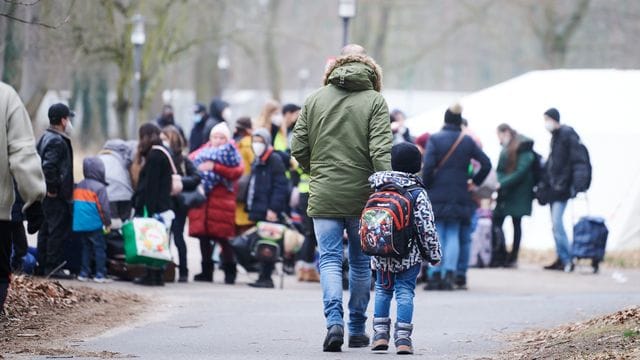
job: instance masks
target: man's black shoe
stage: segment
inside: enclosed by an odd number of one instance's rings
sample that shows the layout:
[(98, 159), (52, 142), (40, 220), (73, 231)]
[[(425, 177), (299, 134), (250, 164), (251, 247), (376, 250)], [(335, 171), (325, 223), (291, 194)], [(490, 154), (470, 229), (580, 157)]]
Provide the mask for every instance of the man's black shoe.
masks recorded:
[(255, 288), (274, 288), (274, 284), (272, 280), (270, 279), (260, 279), (253, 283), (249, 283), (248, 285)]
[(351, 335), (349, 336), (348, 347), (351, 348), (355, 348), (368, 347), (370, 343), (370, 341), (369, 337), (365, 334), (361, 335)]
[(323, 352), (340, 352), (344, 341), (344, 331), (342, 325), (332, 325), (328, 330), (323, 345)]
[(545, 270), (559, 270), (563, 271), (564, 269), (564, 265), (560, 259), (557, 259), (555, 262), (549, 265), (544, 267)]

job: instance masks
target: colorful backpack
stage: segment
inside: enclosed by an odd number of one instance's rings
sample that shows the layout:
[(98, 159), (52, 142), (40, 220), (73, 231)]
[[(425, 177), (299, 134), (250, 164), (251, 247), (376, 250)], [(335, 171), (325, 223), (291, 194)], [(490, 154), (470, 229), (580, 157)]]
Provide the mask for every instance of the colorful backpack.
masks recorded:
[(373, 256), (402, 258), (409, 254), (412, 245), (411, 241), (417, 233), (414, 222), (412, 188), (403, 188), (391, 185), (387, 185), (373, 193), (369, 198), (362, 213), (360, 223), (360, 230), (361, 248), (365, 254)]

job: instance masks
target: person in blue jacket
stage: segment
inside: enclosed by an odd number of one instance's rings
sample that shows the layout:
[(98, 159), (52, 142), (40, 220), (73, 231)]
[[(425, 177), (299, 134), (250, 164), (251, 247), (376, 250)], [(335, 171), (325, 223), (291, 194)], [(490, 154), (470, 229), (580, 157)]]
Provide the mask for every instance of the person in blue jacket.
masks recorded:
[[(267, 129), (257, 129), (253, 134), (252, 148), (255, 155), (255, 160), (252, 166), (252, 171), (247, 193), (247, 210), (249, 214), (249, 219), (256, 222), (260, 221), (279, 222), (281, 213), (285, 211), (289, 194), (289, 183), (285, 173), (286, 169), (281, 157), (276, 154), (271, 144), (271, 135)], [(262, 263), (259, 279), (249, 286), (261, 288), (273, 288), (274, 286), (271, 276), (274, 269), (274, 263)]]

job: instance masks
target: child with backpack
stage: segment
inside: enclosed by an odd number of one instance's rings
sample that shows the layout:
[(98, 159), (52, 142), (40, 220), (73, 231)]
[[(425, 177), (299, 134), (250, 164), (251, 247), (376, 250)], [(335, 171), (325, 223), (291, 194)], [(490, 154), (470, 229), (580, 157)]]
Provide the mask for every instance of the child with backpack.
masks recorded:
[(439, 264), (441, 257), (441, 250), (435, 227), (435, 219), (427, 193), (421, 180), (415, 174), (419, 172), (421, 167), (421, 153), (415, 145), (408, 143), (400, 143), (392, 147), (392, 171), (377, 172), (370, 177), (369, 181), (375, 191), (370, 197), (362, 214), (360, 234), (363, 251), (371, 256), (372, 266), (376, 270), (375, 300), (373, 326), (374, 331), (372, 351), (387, 350), (389, 346), (391, 323), (389, 313), (391, 300), (395, 292), (397, 304), (397, 318), (394, 331), (394, 343), (398, 354), (412, 354), (413, 350), (411, 336), (412, 332), (413, 300), (415, 294), (416, 280), (419, 274), (422, 261), (427, 261), (433, 265)]
[(91, 274), (91, 256), (94, 255), (95, 271), (94, 281), (98, 283), (108, 282), (106, 275), (106, 242), (102, 232), (109, 232), (111, 224), (109, 201), (106, 190), (105, 169), (104, 164), (99, 157), (86, 157), (83, 162), (83, 173), (85, 178), (76, 187), (73, 194), (73, 218), (72, 229), (80, 236), (82, 243), (82, 250), (81, 269), (77, 279), (81, 281), (88, 281)]

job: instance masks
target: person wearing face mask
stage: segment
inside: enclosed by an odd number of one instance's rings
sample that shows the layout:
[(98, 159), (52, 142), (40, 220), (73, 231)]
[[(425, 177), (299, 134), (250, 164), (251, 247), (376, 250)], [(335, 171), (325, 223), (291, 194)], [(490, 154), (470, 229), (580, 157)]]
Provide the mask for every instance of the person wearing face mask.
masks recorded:
[(507, 124), (500, 124), (497, 129), (497, 135), (502, 147), (497, 167), (498, 189), (498, 196), (493, 216), (493, 225), (501, 229), (507, 215), (511, 217), (514, 231), (512, 250), (507, 255), (503, 237), (502, 243), (497, 246), (492, 257), (500, 261), (500, 265), (508, 267), (516, 267), (518, 255), (522, 234), (521, 223), (522, 217), (531, 215), (533, 198), (534, 176), (532, 169), (535, 159), (535, 155), (533, 151), (533, 140), (518, 133)]
[(282, 118), (279, 113), (280, 107), (280, 103), (277, 101), (272, 99), (267, 101), (266, 101), (259, 115), (256, 119), (254, 126), (256, 128), (263, 128), (269, 130), (272, 141), (280, 129), (280, 125), (282, 124)]
[(545, 165), (543, 179), (544, 186), (538, 185), (538, 191), (543, 187), (547, 190), (545, 196), (540, 196), (540, 192), (535, 195), (542, 204), (550, 203), (553, 228), (553, 233), (556, 246), (557, 259), (551, 264), (543, 268), (550, 270), (558, 270), (568, 272), (573, 271), (573, 267), (568, 239), (563, 222), (563, 216), (569, 199), (575, 197), (577, 192), (587, 190), (591, 180), (591, 166), (586, 152), (576, 131), (571, 127), (560, 124), (560, 115), (558, 109), (550, 108), (544, 114), (544, 127), (552, 134), (551, 145), (551, 151)]
[(210, 126), (211, 129), (214, 126), (210, 124), (214, 121), (212, 120), (207, 113), (206, 108), (203, 104), (199, 103), (194, 106), (193, 118), (192, 120), (193, 126), (190, 134), (189, 141), (189, 152), (192, 152), (202, 146), (202, 144), (206, 142), (207, 138), (206, 136), (203, 136), (204, 128)]
[[(280, 214), (285, 210), (288, 197), (288, 181), (285, 175), (285, 166), (280, 156), (274, 153), (274, 149), (271, 145), (271, 137), (268, 129), (257, 129), (253, 134), (252, 148), (255, 155), (251, 176), (249, 181), (246, 205), (250, 220), (255, 222), (260, 221), (279, 222)], [(273, 288), (274, 284), (271, 277), (274, 269), (274, 263), (262, 263), (259, 278), (256, 282), (248, 285), (259, 288)]]
[(45, 219), (38, 235), (38, 275), (50, 275), (54, 278), (70, 278), (72, 277), (61, 269), (64, 259), (64, 242), (71, 238), (72, 231), (71, 212), (74, 186), (73, 171), (73, 150), (69, 135), (73, 129), (72, 120), (75, 115), (66, 104), (58, 103), (51, 106), (48, 111), (50, 126), (38, 141), (37, 150), (41, 160), (42, 168), (45, 178), (47, 193), (42, 205)]

